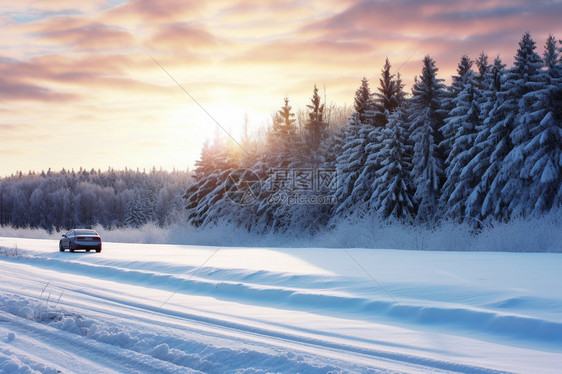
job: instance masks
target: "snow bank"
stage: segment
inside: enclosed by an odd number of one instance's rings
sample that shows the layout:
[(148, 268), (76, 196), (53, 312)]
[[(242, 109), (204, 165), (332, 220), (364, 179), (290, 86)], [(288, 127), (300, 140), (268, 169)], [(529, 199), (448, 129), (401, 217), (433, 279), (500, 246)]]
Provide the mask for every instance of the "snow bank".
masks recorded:
[(0, 228), (0, 236), (9, 237), (29, 238), (34, 239), (51, 239), (60, 238), (60, 234), (55, 232), (51, 233), (43, 229), (39, 228), (15, 228), (10, 226), (6, 226), (2, 225)]
[(0, 351), (0, 373), (21, 374), (56, 374), (58, 373), (56, 369), (46, 367), (46, 366), (41, 364), (35, 365), (23, 362), (21, 358), (20, 358), (15, 355), (8, 355)]
[[(477, 232), (471, 224), (458, 224), (445, 221), (436, 228), (432, 228), (395, 223), (381, 222), (374, 218), (358, 218), (354, 217), (339, 221), (329, 229), (319, 228), (314, 235), (298, 232), (256, 234), (231, 224), (226, 223), (204, 228), (195, 228), (187, 224), (174, 224), (164, 228), (150, 222), (139, 228), (107, 229), (99, 225), (94, 227), (106, 241), (129, 243), (210, 245), (216, 246), (295, 247), (360, 248), (386, 248), (412, 250), (465, 251), (538, 252), (562, 252), (562, 210), (539, 217), (514, 219), (508, 223), (497, 223), (485, 227)], [(60, 239), (60, 233), (50, 233), (41, 229), (18, 229), (2, 226), (0, 230), (0, 236), (45, 239)]]
[[(31, 321), (47, 325), (56, 329), (91, 339), (94, 341), (125, 349), (169, 363), (185, 369), (180, 372), (195, 373), (263, 373), (270, 372), (269, 368), (277, 368), (273, 370), (292, 372), (321, 373), (335, 372), (337, 367), (327, 364), (308, 362), (306, 357), (285, 352), (271, 351), (253, 351), (239, 347), (224, 348), (189, 340), (188, 338), (160, 334), (150, 331), (143, 331), (111, 322), (85, 317), (55, 304), (11, 294), (0, 293), (0, 310)], [(0, 352), (0, 373), (38, 373), (54, 374), (58, 371), (42, 366), (37, 368), (23, 362), (14, 355), (4, 355)], [(375, 372), (368, 369), (369, 374)]]
[(557, 211), (538, 218), (522, 218), (514, 219), (508, 223), (496, 223), (487, 226), (476, 232), (472, 223), (458, 224), (447, 221), (442, 222), (437, 228), (431, 228), (393, 223), (380, 223), (372, 219), (350, 219), (340, 222), (329, 233), (315, 237), (318, 247), (369, 248), (384, 248), (418, 250), (460, 251), (541, 252), (562, 252), (562, 211)]

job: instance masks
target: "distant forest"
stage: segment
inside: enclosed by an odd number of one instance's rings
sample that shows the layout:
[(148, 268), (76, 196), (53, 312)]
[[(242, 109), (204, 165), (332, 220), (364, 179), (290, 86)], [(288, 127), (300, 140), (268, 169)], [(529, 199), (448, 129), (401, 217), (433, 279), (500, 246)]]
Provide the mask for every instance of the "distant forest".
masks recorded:
[[(561, 42), (550, 35), (540, 56), (530, 33), (525, 33), (520, 41), (513, 66), (507, 67), (498, 56), (491, 61), (483, 51), (475, 60), (463, 55), (449, 87), (438, 77), (436, 63), (428, 54), (423, 60), (421, 73), (416, 79), (410, 94), (406, 94), (400, 75), (393, 73), (388, 58), (382, 70), (377, 89), (373, 92), (367, 79), (363, 78), (356, 92), (353, 111), (344, 124), (334, 123), (315, 85), (306, 117), (295, 115), (286, 97), (265, 136), (257, 138), (246, 136), (240, 142), (224, 137), (204, 146), (195, 170), (194, 180), (185, 195), (188, 221), (198, 227), (227, 221), (256, 232), (319, 230), (348, 216), (376, 218), (382, 220), (433, 226), (444, 220), (480, 226), (496, 222), (505, 222), (515, 217), (544, 214), (562, 206), (562, 73)], [(336, 179), (327, 184), (322, 176)]]
[(43, 228), (49, 230), (64, 230), (74, 227), (90, 227), (100, 224), (107, 228), (130, 227), (139, 227), (148, 222), (156, 223), (161, 226), (165, 226), (185, 216), (184, 204), (181, 198), (191, 179), (190, 173), (186, 171), (178, 171), (170, 172), (153, 169), (149, 172), (126, 169), (122, 171), (109, 170), (105, 171), (89, 170), (69, 171), (63, 170), (59, 172), (24, 173), (20, 172), (0, 180), (0, 225), (7, 225), (17, 227)]

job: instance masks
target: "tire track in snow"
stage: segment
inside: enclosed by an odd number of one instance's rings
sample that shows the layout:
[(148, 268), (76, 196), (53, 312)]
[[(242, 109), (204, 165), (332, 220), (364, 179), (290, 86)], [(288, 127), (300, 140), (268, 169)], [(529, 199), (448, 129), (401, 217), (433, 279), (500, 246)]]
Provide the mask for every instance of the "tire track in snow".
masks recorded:
[[(364, 367), (352, 369), (356, 365), (320, 356), (316, 357), (307, 353), (292, 353), (292, 349), (285, 355), (279, 353), (278, 349), (268, 344), (262, 345), (273, 353), (264, 352), (258, 345), (255, 350), (241, 349), (231, 349), (207, 344), (196, 341), (192, 344), (189, 340), (170, 336), (171, 330), (177, 330), (178, 337), (185, 332), (185, 325), (174, 328), (169, 324), (161, 324), (167, 333), (166, 338), (153, 332), (142, 332), (137, 329), (153, 330), (154, 321), (146, 318), (144, 323), (137, 317), (138, 309), (133, 318), (130, 314), (119, 313), (114, 309), (108, 308), (106, 316), (101, 309), (97, 309), (98, 314), (102, 313), (102, 320), (112, 320), (112, 324), (104, 329), (112, 332), (113, 338), (106, 339), (107, 335), (98, 333), (100, 322), (62, 309), (54, 311), (40, 311), (45, 308), (40, 299), (14, 295), (10, 297), (0, 297), (0, 305), (16, 314), (9, 319), (17, 319), (25, 326), (31, 325), (34, 329), (29, 329), (35, 338), (42, 338), (36, 333), (37, 329), (46, 329), (47, 333), (53, 329), (58, 330), (63, 338), (68, 334), (75, 339), (81, 339), (78, 348), (86, 346), (87, 352), (80, 348), (77, 352), (86, 357), (90, 354), (89, 346), (98, 347), (95, 343), (113, 346), (122, 351), (134, 353), (148, 361), (161, 360), (181, 368), (189, 369), (189, 373), (203, 371), (207, 373), (221, 374), (227, 371), (238, 372), (235, 368), (223, 367), (221, 361), (233, 365), (255, 361), (273, 364), (274, 368), (283, 367), (286, 372), (324, 373), (337, 371), (342, 368), (345, 373), (379, 374), (391, 372), (374, 367), (371, 369)], [(228, 339), (235, 346), (239, 345), (244, 332), (240, 331), (236, 336)], [(35, 310), (38, 317), (31, 318), (21, 318), (18, 314), (28, 315), (23, 309)], [(167, 373), (168, 371), (147, 367), (140, 367), (141, 371), (148, 373), (157, 372)], [(187, 353), (176, 346), (195, 345), (201, 346), (197, 349), (188, 349)], [(93, 332), (81, 328), (80, 334), (75, 328), (78, 324), (87, 325)], [(59, 344), (57, 339), (50, 339), (50, 343), (56, 343), (57, 347), (67, 348), (68, 344)], [(96, 372), (100, 370), (77, 370), (73, 367), (72, 372)], [(131, 328), (125, 321), (130, 324), (131, 320), (142, 323)], [(76, 317), (89, 323), (77, 323), (72, 317)], [(99, 303), (106, 304), (106, 298), (100, 298)], [(119, 362), (116, 361), (114, 366), (119, 370)], [(133, 365), (133, 373), (140, 365)], [(130, 365), (128, 361), (123, 367), (127, 369)], [(225, 338), (222, 333), (215, 336)], [(255, 370), (267, 369), (267, 366)], [(256, 369), (243, 367), (238, 369)], [(392, 373), (401, 373), (393, 369)], [(63, 315), (70, 317), (63, 320)], [(18, 335), (24, 331), (19, 329)], [(137, 336), (131, 340), (131, 336)], [(188, 371), (178, 371), (184, 373)]]
[[(147, 270), (141, 271), (112, 266), (32, 256), (33, 257), (11, 257), (12, 261), (75, 274), (145, 286), (174, 292), (181, 286), (179, 294), (196, 294), (209, 296), (224, 300), (233, 301), (293, 310), (297, 309), (328, 315), (334, 312), (343, 313), (353, 316), (377, 316), (405, 323), (413, 322), (390, 300), (378, 299), (354, 296), (341, 292), (328, 290), (281, 287), (222, 280), (208, 280), (198, 277), (187, 279), (189, 275), (166, 274)], [(474, 332), (507, 337), (525, 342), (533, 341), (543, 344), (549, 344), (559, 349), (562, 343), (559, 339), (562, 334), (562, 323), (548, 320), (494, 311), (482, 308), (464, 307), (457, 304), (453, 306), (443, 303), (435, 303), (430, 306), (402, 300), (401, 305), (415, 318), (414, 323), (450, 327)], [(273, 272), (267, 276), (272, 277)]]
[[(175, 311), (167, 309), (162, 311), (156, 307), (137, 302), (128, 302), (116, 297), (110, 297), (106, 295), (99, 295), (94, 292), (83, 289), (76, 289), (72, 286), (57, 286), (67, 290), (65, 298), (70, 298), (71, 293), (85, 295), (93, 299), (99, 299), (94, 305), (105, 305), (112, 304), (121, 306), (108, 308), (108, 318), (115, 318), (116, 311), (124, 310), (123, 305), (134, 309), (135, 313), (127, 314), (117, 313), (124, 320), (133, 318), (145, 324), (154, 324), (163, 319), (172, 319), (188, 325), (197, 325), (203, 328), (222, 331), (219, 335), (229, 338), (224, 332), (230, 332), (230, 337), (244, 338), (253, 341), (264, 341), (273, 346), (281, 346), (299, 347), (303, 350), (312, 349), (321, 351), (332, 352), (328, 356), (337, 356), (348, 357), (355, 356), (372, 361), (372, 372), (378, 372), (377, 364), (390, 363), (396, 366), (408, 368), (405, 372), (418, 371), (432, 371), (457, 372), (482, 374), (499, 373), (498, 371), (471, 365), (467, 365), (424, 357), (385, 350), (367, 348), (335, 342), (324, 338), (307, 336), (239, 323), (194, 314)], [(149, 315), (157, 314), (160, 319), (141, 317), (139, 312)], [(163, 326), (170, 327), (169, 323), (164, 323)], [(88, 274), (93, 277), (94, 273)]]
[[(9, 321), (5, 327), (16, 333), (18, 339), (31, 336), (38, 346), (35, 353), (37, 357), (51, 362), (63, 372), (100, 372), (100, 368), (105, 372), (109, 371), (117, 373), (136, 373), (140, 371), (148, 373), (191, 373), (196, 374), (201, 372), (193, 370), (187, 371), (187, 368), (182, 368), (167, 362), (113, 345), (82, 337), (67, 331), (58, 329), (42, 323), (26, 319), (15, 315), (0, 311), (0, 316)], [(53, 355), (53, 351), (41, 352), (41, 346), (53, 348), (57, 354)], [(62, 355), (67, 357), (61, 360)]]
[[(322, 348), (343, 354), (353, 353), (368, 358), (397, 363), (406, 366), (412, 366), (418, 370), (424, 370), (480, 374), (497, 374), (506, 372), (470, 365), (465, 365), (441, 360), (389, 351), (359, 347), (348, 344), (343, 344), (323, 339), (310, 337), (273, 330), (194, 314), (169, 310), (163, 310), (156, 307), (140, 303), (127, 302), (117, 298), (111, 298), (106, 295), (100, 296), (85, 290), (72, 291), (105, 301), (128, 306), (138, 311), (142, 311), (150, 316), (156, 314), (161, 318), (140, 317), (138, 313), (135, 313), (135, 319), (145, 323), (154, 323), (169, 327), (169, 323), (162, 322), (162, 317), (177, 319), (183, 322), (194, 322), (202, 326), (210, 326), (214, 331), (223, 330), (222, 336), (226, 328), (235, 336), (244, 335), (262, 339), (286, 342), (292, 346), (296, 344), (308, 347)], [(131, 316), (122, 315), (126, 318)]]

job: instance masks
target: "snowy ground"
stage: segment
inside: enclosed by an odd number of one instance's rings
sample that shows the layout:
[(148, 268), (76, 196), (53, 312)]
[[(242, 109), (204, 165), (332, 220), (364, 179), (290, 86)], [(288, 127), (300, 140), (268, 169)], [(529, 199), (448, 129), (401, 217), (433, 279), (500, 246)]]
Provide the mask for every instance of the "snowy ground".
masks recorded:
[(474, 373), (516, 372), (525, 373), (560, 373), (562, 356), (562, 254), (406, 251), (375, 249), (304, 249), (240, 248), (106, 243), (102, 253), (59, 253), (57, 241), (0, 237), (0, 290), (0, 373), (194, 373), (263, 373), (270, 372), (299, 373), (459, 372)]

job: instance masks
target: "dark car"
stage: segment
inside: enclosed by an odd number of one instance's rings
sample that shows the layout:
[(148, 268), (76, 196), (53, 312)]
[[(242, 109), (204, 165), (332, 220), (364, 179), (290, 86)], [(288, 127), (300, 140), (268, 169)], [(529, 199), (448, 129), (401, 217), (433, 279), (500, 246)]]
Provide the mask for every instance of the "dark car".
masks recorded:
[(59, 249), (62, 253), (68, 248), (70, 252), (74, 252), (76, 250), (84, 250), (88, 253), (90, 250), (94, 250), (97, 252), (101, 252), (102, 248), (102, 240), (100, 236), (96, 231), (88, 229), (72, 229), (62, 236), (59, 242)]

